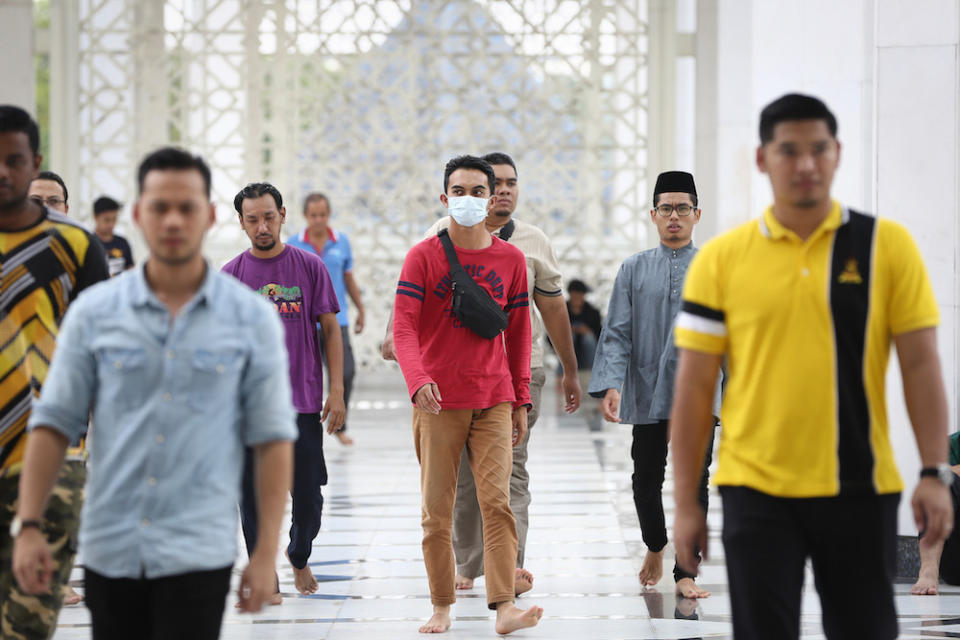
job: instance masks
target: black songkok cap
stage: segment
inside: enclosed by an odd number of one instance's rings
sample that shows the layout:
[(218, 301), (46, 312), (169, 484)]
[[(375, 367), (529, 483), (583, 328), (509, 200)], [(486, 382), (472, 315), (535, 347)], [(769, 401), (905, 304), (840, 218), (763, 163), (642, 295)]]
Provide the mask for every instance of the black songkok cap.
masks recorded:
[(693, 176), (689, 173), (681, 171), (668, 171), (662, 173), (658, 176), (654, 190), (654, 198), (663, 193), (671, 193), (673, 192), (686, 193), (696, 196), (697, 194)]

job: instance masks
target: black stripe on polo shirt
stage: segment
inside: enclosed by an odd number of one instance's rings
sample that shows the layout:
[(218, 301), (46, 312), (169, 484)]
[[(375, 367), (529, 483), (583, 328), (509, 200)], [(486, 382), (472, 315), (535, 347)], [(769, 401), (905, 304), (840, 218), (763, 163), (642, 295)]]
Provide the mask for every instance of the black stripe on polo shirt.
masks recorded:
[(685, 300), (682, 303), (682, 311), (697, 316), (711, 320), (722, 322), (725, 320), (725, 315), (723, 311), (714, 309), (700, 304)]
[(829, 297), (835, 334), (837, 395), (838, 403), (838, 451), (840, 495), (874, 493), (873, 471), (875, 463), (870, 440), (871, 424), (864, 375), (864, 364), (866, 356), (866, 334), (870, 300), (870, 285), (875, 218), (851, 211), (849, 220), (838, 228), (835, 234), (831, 257), (830, 284)]
[(411, 297), (423, 302), (424, 298), (423, 296), (415, 292), (399, 288), (395, 291), (397, 295), (403, 295)]

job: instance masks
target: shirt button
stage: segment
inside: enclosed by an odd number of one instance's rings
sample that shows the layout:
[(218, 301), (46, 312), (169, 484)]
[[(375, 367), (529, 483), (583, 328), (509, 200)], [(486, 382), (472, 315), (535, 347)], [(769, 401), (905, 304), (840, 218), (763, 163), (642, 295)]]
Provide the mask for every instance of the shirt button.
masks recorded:
[(216, 367), (216, 371), (219, 373), (223, 373), (225, 369), (224, 365), (220, 364), (219, 363)]
[(174, 351), (172, 350), (168, 350), (166, 353), (167, 360), (168, 359), (174, 359), (175, 355)]
[(156, 443), (161, 444), (163, 444), (165, 441), (165, 437), (162, 435), (157, 435), (156, 438)]
[(123, 363), (119, 361), (115, 362), (115, 368), (118, 369), (122, 369), (123, 367)]
[(804, 277), (809, 276), (810, 272), (808, 268), (803, 268), (801, 272)]
[(157, 479), (153, 477), (150, 477), (148, 480), (148, 484), (151, 486), (155, 486), (157, 483)]
[(164, 393), (162, 397), (163, 400), (167, 402), (170, 402), (172, 399), (172, 397), (170, 393)]
[(150, 521), (148, 519), (144, 518), (141, 522), (141, 526), (143, 527), (147, 527), (150, 525)]

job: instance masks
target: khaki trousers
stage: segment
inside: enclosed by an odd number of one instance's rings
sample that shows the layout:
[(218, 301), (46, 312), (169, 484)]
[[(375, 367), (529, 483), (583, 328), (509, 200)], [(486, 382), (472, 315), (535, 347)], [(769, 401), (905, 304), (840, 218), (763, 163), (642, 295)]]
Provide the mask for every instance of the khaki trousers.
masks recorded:
[[(484, 539), (481, 512), (477, 497), (477, 490), (468, 462), (468, 453), (465, 447), (462, 453), (457, 485), (457, 492), (453, 520), (453, 545), (458, 573), (464, 577), (475, 578), (484, 574)], [(530, 392), (532, 407), (528, 414), (528, 431), (523, 441), (513, 448), (513, 459), (510, 480), (510, 507), (515, 517), (518, 539), (516, 567), (524, 567), (525, 544), (528, 528), (528, 508), (532, 498), (529, 489), (529, 475), (526, 469), (529, 439), (540, 412), (542, 388), (545, 382), (544, 368), (539, 367), (531, 370)]]
[(432, 604), (441, 606), (453, 604), (456, 600), (454, 583), (455, 565), (451, 531), (461, 453), (466, 446), (468, 463), (475, 477), (476, 493), (483, 520), (487, 602), (492, 610), (499, 602), (514, 601), (514, 565), (517, 549), (516, 525), (510, 506), (510, 471), (512, 467), (512, 428), (510, 403), (502, 403), (487, 409), (443, 410), (437, 415), (413, 409), (414, 442), (421, 468), (422, 520), (423, 535), (422, 548), (429, 584)]

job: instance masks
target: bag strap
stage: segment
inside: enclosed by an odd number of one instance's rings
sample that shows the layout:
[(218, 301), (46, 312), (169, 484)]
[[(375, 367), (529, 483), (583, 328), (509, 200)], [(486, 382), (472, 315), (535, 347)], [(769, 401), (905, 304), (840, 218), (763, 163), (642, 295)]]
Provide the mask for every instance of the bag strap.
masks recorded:
[(499, 238), (504, 241), (508, 241), (513, 234), (515, 229), (515, 224), (512, 218), (507, 224), (502, 227), (499, 234)]
[(452, 241), (449, 237), (448, 229), (441, 229), (437, 234), (440, 239), (444, 249), (450, 269), (450, 274), (452, 275), (459, 270), (463, 269), (457, 257)]

